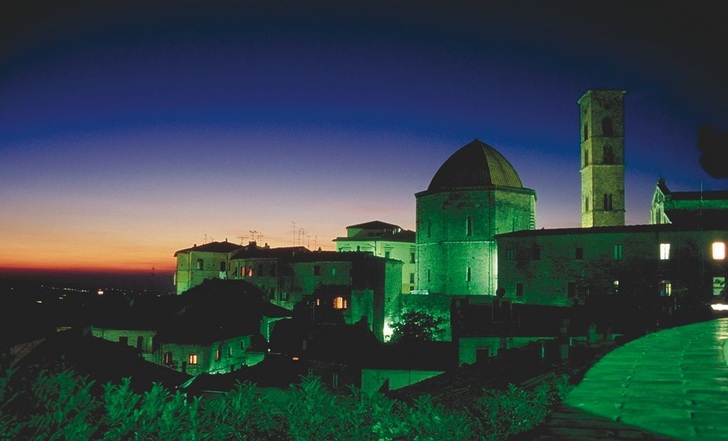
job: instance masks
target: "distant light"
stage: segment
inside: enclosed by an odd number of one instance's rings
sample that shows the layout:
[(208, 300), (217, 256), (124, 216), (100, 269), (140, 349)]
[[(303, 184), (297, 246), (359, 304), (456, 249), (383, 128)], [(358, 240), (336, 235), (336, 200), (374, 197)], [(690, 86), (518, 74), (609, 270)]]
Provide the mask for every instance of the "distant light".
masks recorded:
[(100, 295), (104, 295), (104, 291), (103, 289), (99, 289), (97, 292), (97, 295), (102, 296)]
[(37, 305), (38, 304), (42, 304), (44, 302), (41, 300), (36, 300)]
[(299, 361), (299, 357), (297, 356), (293, 356), (292, 359), (292, 361)]
[(715, 303), (717, 304), (711, 304), (711, 308), (715, 311), (723, 311), (728, 310), (728, 305), (719, 303)]

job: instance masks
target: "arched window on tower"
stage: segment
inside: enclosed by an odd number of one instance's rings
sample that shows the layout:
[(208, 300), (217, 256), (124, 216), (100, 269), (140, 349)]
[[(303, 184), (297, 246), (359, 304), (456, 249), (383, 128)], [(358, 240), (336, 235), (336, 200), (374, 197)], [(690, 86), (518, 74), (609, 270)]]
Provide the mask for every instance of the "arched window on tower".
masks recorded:
[(602, 130), (603, 136), (605, 136), (609, 137), (613, 136), (612, 120), (608, 117), (604, 117), (602, 121)]
[(586, 140), (588, 139), (589, 133), (587, 124), (584, 124), (583, 133), (583, 139)]
[(614, 164), (614, 156), (613, 151), (611, 146), (608, 145), (604, 147), (603, 154), (603, 163), (606, 164)]
[(604, 211), (611, 211), (613, 210), (612, 199), (612, 194), (604, 194)]

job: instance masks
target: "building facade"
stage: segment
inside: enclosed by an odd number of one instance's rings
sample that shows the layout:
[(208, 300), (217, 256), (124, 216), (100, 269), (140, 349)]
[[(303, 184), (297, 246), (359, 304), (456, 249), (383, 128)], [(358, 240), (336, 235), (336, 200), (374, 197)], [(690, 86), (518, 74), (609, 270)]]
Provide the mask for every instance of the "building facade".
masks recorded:
[(577, 101), (580, 107), (581, 135), (581, 182), (582, 194), (581, 209), (582, 227), (625, 225), (624, 130), (624, 110), (623, 99), (625, 92), (617, 90), (589, 90)]
[(415, 260), (416, 256), (415, 245), (416, 241), (415, 232), (410, 230), (403, 230), (400, 226), (379, 221), (373, 221), (365, 223), (347, 226), (347, 236), (334, 238), (336, 250), (340, 252), (348, 252), (355, 251), (368, 252), (376, 256), (403, 261), (402, 272), (402, 284), (401, 293), (405, 294), (415, 290), (416, 270)]
[(728, 262), (725, 256), (728, 233), (726, 228), (702, 230), (662, 224), (646, 225), (520, 231), (497, 236), (499, 259), (499, 286), (504, 290), (505, 298), (514, 302), (541, 305), (571, 306), (586, 301), (590, 296), (621, 295), (654, 299), (672, 296), (710, 301), (715, 296), (724, 296), (725, 279), (728, 274)]
[(497, 249), (494, 235), (503, 233), (535, 228), (535, 208), (536, 196), (534, 190), (523, 187), (520, 178), (511, 164), (494, 148), (476, 139), (456, 151), (440, 168), (434, 176), (427, 190), (416, 194), (416, 270), (417, 290), (422, 293), (453, 295), (494, 295), (497, 287)]
[(195, 244), (193, 247), (180, 250), (173, 253), (176, 260), (176, 269), (174, 279), (176, 293), (179, 294), (189, 289), (199, 285), (206, 280), (211, 279), (226, 279), (229, 269), (229, 260), (232, 253), (245, 247), (225, 241), (223, 242), (215, 242), (213, 241), (199, 246)]

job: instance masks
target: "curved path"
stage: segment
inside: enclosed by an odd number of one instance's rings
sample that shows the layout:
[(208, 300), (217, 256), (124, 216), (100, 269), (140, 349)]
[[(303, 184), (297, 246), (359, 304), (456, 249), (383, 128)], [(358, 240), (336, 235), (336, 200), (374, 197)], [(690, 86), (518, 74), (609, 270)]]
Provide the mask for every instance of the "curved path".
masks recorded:
[(680, 440), (728, 440), (728, 369), (725, 353), (728, 336), (728, 319), (722, 318), (663, 330), (629, 342), (606, 355), (588, 371), (583, 379), (569, 394), (564, 403), (545, 424), (528, 434), (534, 440), (600, 440), (641, 439)]

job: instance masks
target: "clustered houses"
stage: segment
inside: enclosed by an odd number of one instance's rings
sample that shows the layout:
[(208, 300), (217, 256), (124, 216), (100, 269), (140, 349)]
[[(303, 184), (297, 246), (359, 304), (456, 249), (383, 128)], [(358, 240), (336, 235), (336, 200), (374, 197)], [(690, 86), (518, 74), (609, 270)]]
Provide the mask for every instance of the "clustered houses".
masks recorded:
[(234, 245), (227, 242), (213, 242), (177, 251), (177, 293), (182, 293), (188, 285), (179, 283), (192, 280), (200, 283), (204, 278), (244, 280), (260, 288), (272, 303), (291, 310), (301, 300), (310, 298), (315, 300), (318, 308), (340, 310), (346, 324), (364, 322), (379, 339), (383, 339), (385, 317), (391, 316), (396, 307), (402, 284), (402, 261), (390, 258), (376, 256), (364, 251), (355, 252), (311, 251), (303, 247), (271, 248), (267, 246), (259, 247), (254, 241), (245, 246)]
[[(208, 280), (248, 282), (259, 289), (266, 303), (290, 310), (302, 303), (321, 318), (329, 314), (347, 324), (364, 323), (380, 341), (386, 339), (388, 325), (407, 310), (425, 310), (438, 317), (466, 316), (457, 306), (492, 303), (491, 312), (504, 305), (527, 305), (562, 309), (600, 297), (648, 301), (693, 299), (706, 302), (725, 295), (725, 281), (728, 271), (725, 249), (728, 238), (728, 192), (671, 192), (660, 178), (654, 193), (649, 225), (625, 225), (624, 162), (624, 90), (589, 90), (578, 100), (580, 121), (581, 228), (535, 230), (536, 192), (523, 186), (518, 173), (500, 152), (476, 139), (459, 149), (442, 164), (425, 191), (416, 193), (416, 233), (378, 220), (346, 227), (347, 236), (334, 238), (337, 252), (311, 251), (303, 247), (272, 248), (251, 242), (247, 246), (225, 242), (212, 242), (176, 251), (175, 292), (185, 295)], [(249, 334), (240, 332), (205, 340), (205, 351), (187, 346), (192, 337), (178, 341), (168, 335), (164, 352), (152, 351), (163, 356), (161, 363), (191, 371), (193, 365), (204, 371), (222, 371), (245, 363), (240, 354), (250, 345)], [(106, 334), (142, 349), (149, 347), (150, 330), (117, 334), (105, 329)], [(448, 328), (444, 334), (446, 341), (461, 334)], [(482, 350), (476, 340), (470, 352)]]

